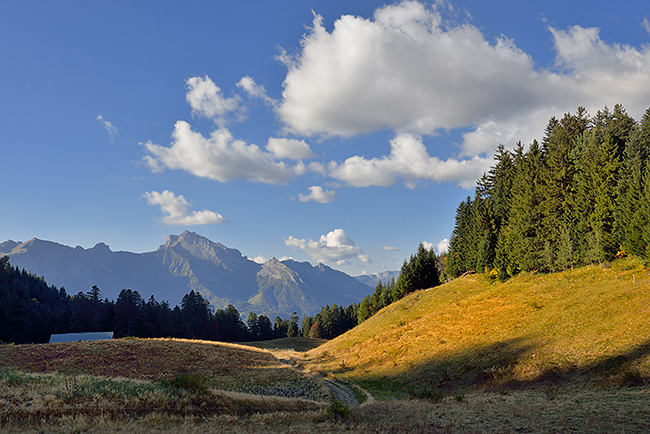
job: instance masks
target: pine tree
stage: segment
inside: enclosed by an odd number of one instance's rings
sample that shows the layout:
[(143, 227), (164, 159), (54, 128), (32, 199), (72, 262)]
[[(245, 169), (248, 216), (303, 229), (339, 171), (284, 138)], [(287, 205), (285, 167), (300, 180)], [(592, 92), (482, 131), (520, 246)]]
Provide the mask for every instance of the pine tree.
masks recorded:
[(545, 268), (552, 269), (559, 241), (559, 229), (569, 218), (567, 214), (575, 170), (574, 162), (570, 153), (589, 125), (589, 119), (586, 111), (583, 107), (579, 107), (575, 115), (566, 113), (559, 122), (553, 118), (547, 127), (545, 136), (542, 143), (543, 147), (544, 162), (542, 170), (542, 213), (540, 223), (539, 234), (544, 241), (546, 261)]
[(506, 238), (503, 244), (503, 248), (509, 249), (511, 253), (511, 262), (505, 266), (508, 275), (513, 275), (521, 271), (528, 271), (538, 269), (542, 267), (541, 253), (544, 245), (544, 240), (540, 225), (542, 218), (542, 193), (543, 187), (540, 175), (543, 163), (541, 149), (535, 140), (518, 163), (512, 185), (512, 205), (508, 219), (509, 223), (505, 234)]
[(633, 132), (625, 150), (617, 188), (618, 198), (616, 203), (614, 228), (617, 239), (625, 251), (641, 257), (645, 255), (645, 243), (642, 235), (649, 222), (649, 218), (644, 205), (644, 189), (643, 180), (647, 167), (647, 163), (650, 151), (650, 108), (645, 113), (639, 127)]

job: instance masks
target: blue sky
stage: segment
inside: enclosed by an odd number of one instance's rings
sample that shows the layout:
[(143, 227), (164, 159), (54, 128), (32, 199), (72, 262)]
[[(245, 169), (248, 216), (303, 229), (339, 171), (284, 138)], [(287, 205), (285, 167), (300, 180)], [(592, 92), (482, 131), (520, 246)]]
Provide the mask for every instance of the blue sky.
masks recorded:
[(477, 177), (490, 166), (493, 151), (500, 142), (507, 147), (541, 137), (548, 118), (584, 106), (591, 112), (621, 102), (636, 120), (650, 104), (650, 10), (644, 1), (547, 2), (495, 1), (404, 2), (308, 0), (223, 2), (219, 1), (0, 1), (0, 165), (2, 172), (0, 240), (25, 241), (34, 237), (87, 248), (104, 241), (114, 250), (152, 251), (165, 242), (166, 236), (189, 229), (260, 260), (276, 257), (324, 263), (354, 275), (397, 269), (422, 241), (436, 246), (451, 235), (456, 205), (470, 193)]

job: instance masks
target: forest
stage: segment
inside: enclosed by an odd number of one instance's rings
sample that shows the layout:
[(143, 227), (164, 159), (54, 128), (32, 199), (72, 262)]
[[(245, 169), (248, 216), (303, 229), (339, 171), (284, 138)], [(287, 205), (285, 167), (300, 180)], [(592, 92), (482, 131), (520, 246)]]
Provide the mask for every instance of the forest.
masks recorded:
[(445, 277), (453, 278), (468, 272), (486, 273), (490, 279), (503, 281), (521, 272), (551, 272), (594, 263), (603, 264), (615, 258), (631, 255), (650, 260), (650, 171), (647, 166), (650, 150), (650, 108), (638, 124), (620, 104), (611, 110), (606, 107), (590, 117), (582, 106), (573, 114), (567, 113), (560, 119), (550, 118), (541, 143), (535, 141), (526, 148), (520, 142), (511, 152), (499, 145), (491, 168), (477, 183), (474, 194), (459, 204), (445, 264)]
[(167, 301), (158, 302), (153, 295), (146, 302), (136, 290), (123, 289), (114, 302), (103, 297), (99, 287), (93, 286), (88, 292), (69, 295), (64, 288), (49, 286), (43, 278), (11, 266), (9, 256), (0, 257), (0, 343), (48, 343), (52, 333), (60, 333), (114, 331), (114, 338), (129, 337), (153, 338), (158, 337), (189, 338), (233, 342), (256, 341), (298, 336), (331, 339), (351, 329), (369, 317), (385, 305), (399, 299), (409, 292), (439, 284), (438, 272), (435, 264), (441, 262), (434, 252), (420, 245), (417, 253), (404, 262), (398, 281), (387, 285), (378, 284), (375, 293), (366, 297), (362, 302), (344, 307), (335, 304), (322, 307), (314, 317), (304, 316), (301, 321), (295, 313), (287, 319), (276, 317), (273, 322), (263, 314), (249, 313), (245, 321), (234, 306), (229, 305), (224, 309), (214, 309), (201, 294), (191, 291), (182, 298), (180, 306), (171, 307)]

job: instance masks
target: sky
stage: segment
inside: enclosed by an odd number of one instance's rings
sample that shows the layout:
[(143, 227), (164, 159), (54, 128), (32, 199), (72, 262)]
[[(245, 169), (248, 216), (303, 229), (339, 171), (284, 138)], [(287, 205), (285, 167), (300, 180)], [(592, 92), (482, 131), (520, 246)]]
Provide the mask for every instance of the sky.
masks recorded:
[(87, 248), (104, 241), (114, 251), (148, 252), (165, 243), (167, 236), (191, 230), (260, 262), (275, 257), (325, 264), (352, 275), (397, 270), (421, 242), (441, 253), (450, 237), (458, 204), (472, 193), (476, 180), (491, 166), (494, 148), (539, 140), (550, 117), (586, 107), (590, 114), (620, 102), (637, 121), (650, 105), (650, 8), (645, 1), (457, 1), (401, 2), (329, 0), (239, 1), (62, 1), (0, 0), (0, 227), (0, 240), (26, 241), (34, 237)]

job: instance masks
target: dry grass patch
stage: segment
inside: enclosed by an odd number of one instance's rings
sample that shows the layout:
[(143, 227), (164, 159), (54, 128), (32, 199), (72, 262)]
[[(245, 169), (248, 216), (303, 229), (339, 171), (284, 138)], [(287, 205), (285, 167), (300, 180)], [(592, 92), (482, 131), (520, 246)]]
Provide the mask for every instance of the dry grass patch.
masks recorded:
[[(0, 426), (5, 427), (59, 423), (70, 417), (84, 417), (110, 419), (138, 418), (157, 413), (170, 417), (210, 416), (227, 414), (238, 415), (273, 412), (308, 412), (321, 411), (329, 395), (326, 389), (316, 380), (281, 362), (267, 351), (238, 345), (184, 340), (126, 340), (30, 345), (0, 345)], [(282, 399), (277, 397), (289, 397), (295, 399)]]

